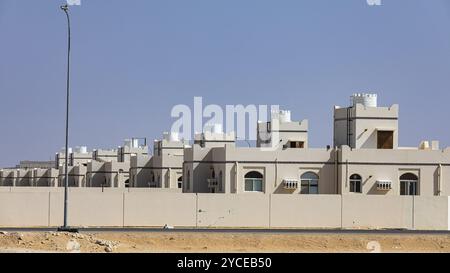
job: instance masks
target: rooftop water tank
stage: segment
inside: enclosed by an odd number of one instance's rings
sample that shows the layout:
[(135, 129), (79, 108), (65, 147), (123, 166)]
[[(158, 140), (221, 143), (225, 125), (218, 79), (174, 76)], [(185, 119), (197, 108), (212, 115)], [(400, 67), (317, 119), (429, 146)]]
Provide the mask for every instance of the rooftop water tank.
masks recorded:
[(359, 93), (358, 94), (354, 94), (351, 96), (352, 106), (356, 106), (356, 104), (361, 104), (366, 107), (377, 107), (377, 94)]
[(87, 147), (85, 146), (77, 146), (75, 149), (75, 153), (87, 153)]
[(222, 124), (218, 123), (214, 124), (206, 124), (204, 128), (205, 133), (206, 132), (209, 132), (217, 134), (221, 134), (223, 133), (223, 129)]
[(217, 133), (218, 134), (223, 133), (223, 131), (222, 124), (214, 124), (213, 127), (213, 133)]
[(134, 148), (138, 148), (139, 146), (139, 139), (133, 139), (132, 142), (132, 147)]
[(291, 112), (287, 110), (281, 110), (279, 113), (279, 119), (281, 123), (284, 123), (291, 122)]
[(174, 142), (179, 141), (179, 133), (177, 132), (171, 132), (170, 135), (170, 141)]
[(277, 119), (282, 123), (291, 122), (291, 111), (287, 110), (275, 110), (271, 112), (271, 115), (272, 119)]

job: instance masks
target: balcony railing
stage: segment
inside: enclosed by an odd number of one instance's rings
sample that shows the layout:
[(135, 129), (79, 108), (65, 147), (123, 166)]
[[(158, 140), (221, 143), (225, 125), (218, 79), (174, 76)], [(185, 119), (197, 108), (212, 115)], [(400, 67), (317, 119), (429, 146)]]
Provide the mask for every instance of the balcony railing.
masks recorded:
[(390, 181), (377, 181), (377, 190), (382, 191), (388, 191), (392, 189), (392, 182)]
[(298, 184), (299, 184), (298, 180), (294, 179), (284, 179), (283, 182), (283, 188), (286, 189), (290, 190), (294, 190), (298, 188)]

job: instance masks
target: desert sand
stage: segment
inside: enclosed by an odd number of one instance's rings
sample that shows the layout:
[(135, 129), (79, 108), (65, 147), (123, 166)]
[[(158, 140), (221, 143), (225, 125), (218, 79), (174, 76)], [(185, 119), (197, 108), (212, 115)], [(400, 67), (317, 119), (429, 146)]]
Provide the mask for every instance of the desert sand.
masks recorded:
[(209, 252), (241, 252), (263, 253), (268, 252), (292, 252), (296, 253), (311, 252), (325, 252), (329, 253), (342, 252), (356, 252), (360, 253), (379, 252), (450, 252), (450, 234), (426, 234), (422, 235), (408, 234), (356, 234), (322, 233), (318, 234), (298, 233), (234, 233), (230, 232), (222, 233), (200, 232), (133, 232), (129, 233), (117, 232), (82, 233), (34, 232), (0, 232), (0, 252), (50, 252), (79, 253), (125, 253), (133, 252), (137, 253), (172, 252), (198, 252), (202, 253)]

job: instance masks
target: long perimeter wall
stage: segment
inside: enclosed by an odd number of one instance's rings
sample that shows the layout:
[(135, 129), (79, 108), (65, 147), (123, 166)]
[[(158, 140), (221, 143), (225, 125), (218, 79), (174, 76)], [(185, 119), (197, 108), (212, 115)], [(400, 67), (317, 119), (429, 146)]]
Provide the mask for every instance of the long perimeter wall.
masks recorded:
[[(172, 191), (104, 189), (78, 189), (70, 189), (69, 198), (69, 225), (83, 227), (161, 227), (167, 225), (176, 227), (221, 228), (320, 228), (337, 229), (341, 228), (352, 229), (388, 229), (449, 230), (449, 196), (430, 197), (410, 196), (369, 196), (347, 195), (306, 195), (258, 194), (191, 194)], [(56, 227), (63, 224), (63, 189), (9, 188), (1, 188), (0, 193), (0, 227)]]

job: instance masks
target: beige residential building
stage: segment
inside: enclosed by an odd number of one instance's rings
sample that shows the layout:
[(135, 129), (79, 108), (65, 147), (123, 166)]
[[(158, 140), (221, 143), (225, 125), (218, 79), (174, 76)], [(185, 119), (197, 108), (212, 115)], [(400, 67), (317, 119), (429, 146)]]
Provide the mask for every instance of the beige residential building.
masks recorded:
[[(86, 166), (88, 162), (92, 160), (93, 158), (93, 153), (87, 151), (87, 147), (86, 146), (82, 146), (80, 147), (76, 147), (74, 152), (71, 147), (70, 149), (69, 147), (68, 165), (71, 166), (84, 165)], [(63, 149), (62, 148), (60, 152), (56, 154), (55, 159), (57, 169), (58, 168), (64, 167), (65, 159), (65, 150)]]
[(131, 159), (136, 156), (148, 156), (148, 148), (146, 143), (146, 139), (144, 139), (144, 144), (140, 145), (137, 137), (130, 140), (125, 140), (124, 146), (120, 147), (116, 150), (94, 150), (93, 155), (93, 160), (88, 163), (86, 175), (87, 179), (86, 187), (103, 187), (124, 188), (130, 186), (130, 177)]
[(258, 122), (257, 127), (257, 147), (268, 147), (273, 148), (282, 147), (289, 148), (308, 148), (308, 120), (304, 120), (297, 122), (293, 122), (291, 119), (291, 112), (282, 110), (278, 112), (276, 111), (271, 113), (271, 121), (267, 122)]
[[(86, 175), (87, 167), (83, 165), (78, 165), (74, 166), (68, 166), (68, 181), (69, 187), (86, 187)], [(65, 171), (64, 166), (58, 169), (59, 173), (59, 178), (58, 183), (59, 187), (64, 187), (65, 179)]]
[[(378, 107), (376, 95), (355, 94), (349, 107), (335, 107), (334, 120), (334, 135), (335, 147), (322, 149), (308, 148), (307, 121), (291, 122), (289, 111), (281, 111), (272, 116), (271, 123), (258, 123), (258, 136), (264, 136), (266, 141), (258, 140), (258, 147), (252, 148), (237, 147), (226, 134), (210, 136), (203, 134), (203, 141), (197, 141), (191, 148), (185, 149), (184, 162), (185, 185), (184, 192), (213, 193), (295, 194), (358, 194), (381, 195), (419, 195), (423, 196), (450, 195), (450, 185), (444, 181), (444, 173), (450, 173), (450, 148), (440, 150), (437, 141), (430, 142), (424, 141), (417, 147), (413, 148), (398, 147), (398, 105), (387, 107)], [(274, 123), (279, 129), (270, 130)], [(215, 145), (201, 145), (211, 142)], [(274, 132), (279, 135), (274, 138)]]
[[(175, 189), (181, 188), (187, 193), (270, 194), (336, 194), (450, 196), (450, 186), (446, 174), (450, 173), (450, 148), (440, 149), (438, 141), (421, 141), (417, 147), (400, 147), (399, 142), (399, 106), (379, 107), (375, 94), (354, 94), (348, 107), (335, 106), (333, 116), (333, 146), (325, 148), (309, 148), (308, 120), (292, 121), (290, 111), (273, 112), (269, 122), (258, 122), (256, 147), (237, 147), (235, 133), (224, 133), (221, 125), (207, 125), (204, 132), (195, 134), (192, 145), (178, 137), (178, 133), (164, 133), (163, 139), (154, 141), (153, 156), (148, 155), (146, 139), (142, 145), (137, 138), (126, 140), (124, 146), (110, 150), (99, 149), (88, 152), (86, 147), (77, 147), (75, 151), (69, 150), (69, 186), (74, 187), (123, 187)], [(57, 168), (21, 168), (0, 170), (0, 186), (26, 187), (45, 186), (51, 187), (64, 186), (64, 151), (56, 155), (55, 164)]]
[(58, 183), (58, 170), (54, 168), (44, 169), (36, 168), (28, 169), (4, 169), (0, 170), (0, 186), (5, 187), (57, 187)]
[(164, 133), (162, 140), (154, 140), (154, 145), (153, 156), (139, 155), (132, 156), (131, 161), (130, 175), (131, 179), (130, 183), (131, 187), (173, 188), (181, 188), (183, 183), (182, 172), (184, 149), (187, 144), (184, 140), (180, 140), (178, 134), (174, 133)]

